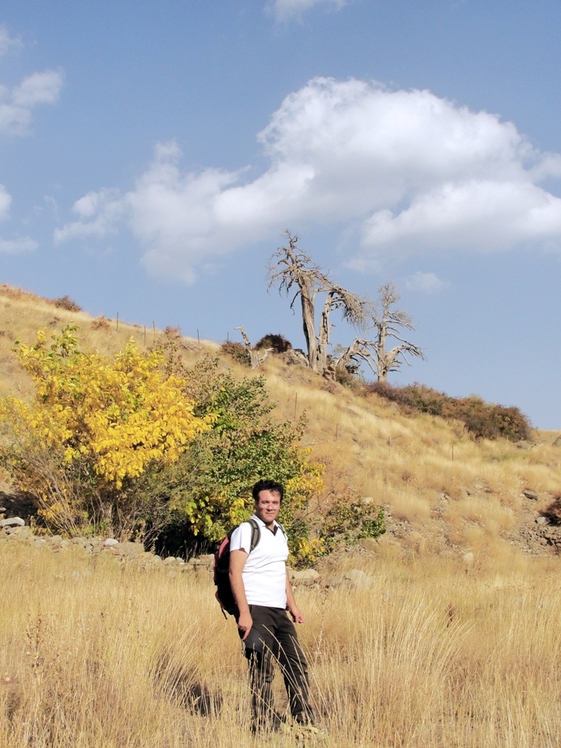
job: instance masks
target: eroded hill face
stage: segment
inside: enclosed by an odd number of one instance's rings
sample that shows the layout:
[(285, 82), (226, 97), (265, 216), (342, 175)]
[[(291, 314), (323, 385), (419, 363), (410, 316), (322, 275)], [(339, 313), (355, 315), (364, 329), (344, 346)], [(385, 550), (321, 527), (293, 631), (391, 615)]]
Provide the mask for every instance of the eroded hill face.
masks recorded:
[[(325, 463), (325, 491), (318, 499), (314, 511), (325, 513), (336, 498), (365, 499), (383, 505), (388, 513), (387, 534), (378, 541), (363, 540), (363, 553), (388, 554), (458, 556), (466, 565), (506, 562), (519, 553), (546, 555), (561, 550), (561, 533), (548, 509), (561, 492), (561, 432), (534, 432), (532, 441), (516, 444), (502, 440), (476, 442), (466, 434), (462, 425), (426, 415), (408, 416), (400, 412), (398, 407), (373, 395), (364, 398), (338, 384), (326, 380), (279, 357), (270, 357), (259, 370), (266, 378), (271, 395), (278, 405), (272, 416), (280, 420), (295, 419), (305, 413), (307, 422), (303, 443), (311, 447), (313, 460)], [(31, 386), (11, 351), (16, 338), (31, 344), (38, 329), (56, 332), (70, 322), (76, 323), (83, 346), (114, 354), (133, 336), (140, 347), (148, 347), (163, 332), (59, 308), (51, 302), (4, 285), (0, 289), (0, 394), (31, 395)], [(184, 360), (188, 363), (206, 354), (221, 355), (216, 344), (185, 339)], [(224, 361), (239, 377), (252, 373), (225, 356)]]

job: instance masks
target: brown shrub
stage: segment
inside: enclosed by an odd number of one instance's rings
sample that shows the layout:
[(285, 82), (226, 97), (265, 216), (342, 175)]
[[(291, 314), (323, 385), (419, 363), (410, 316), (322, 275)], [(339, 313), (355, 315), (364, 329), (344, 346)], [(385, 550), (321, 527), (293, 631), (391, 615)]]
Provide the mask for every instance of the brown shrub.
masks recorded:
[(273, 348), (273, 353), (280, 354), (292, 349), (293, 347), (291, 343), (281, 334), (275, 334), (269, 333), (263, 337), (256, 343), (255, 348), (258, 350)]
[(467, 430), (476, 438), (494, 439), (505, 438), (511, 441), (529, 440), (531, 426), (526, 416), (517, 408), (487, 403), (480, 397), (473, 395), (466, 398), (454, 398), (423, 385), (416, 383), (402, 387), (393, 387), (385, 382), (376, 382), (365, 386), (365, 394), (375, 394), (398, 404), (404, 412), (420, 412), (442, 417), (448, 420), (457, 420), (463, 422)]
[(93, 320), (91, 324), (92, 328), (97, 330), (102, 329), (110, 329), (110, 320), (103, 315), (101, 315)]
[(71, 312), (79, 312), (83, 309), (67, 295), (65, 295), (62, 297), (51, 300), (55, 307), (64, 309)]
[(221, 346), (221, 350), (239, 363), (250, 366), (251, 364), (249, 353), (243, 344), (231, 341), (226, 341)]

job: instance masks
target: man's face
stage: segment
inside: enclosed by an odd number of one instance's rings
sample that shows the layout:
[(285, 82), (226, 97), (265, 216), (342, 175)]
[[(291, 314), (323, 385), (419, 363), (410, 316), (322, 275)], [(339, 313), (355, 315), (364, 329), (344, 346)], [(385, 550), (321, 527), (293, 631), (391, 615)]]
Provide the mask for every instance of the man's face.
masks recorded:
[(280, 511), (280, 496), (278, 492), (272, 492), (268, 490), (261, 490), (259, 494), (258, 500), (255, 505), (255, 514), (260, 519), (268, 526), (272, 526)]

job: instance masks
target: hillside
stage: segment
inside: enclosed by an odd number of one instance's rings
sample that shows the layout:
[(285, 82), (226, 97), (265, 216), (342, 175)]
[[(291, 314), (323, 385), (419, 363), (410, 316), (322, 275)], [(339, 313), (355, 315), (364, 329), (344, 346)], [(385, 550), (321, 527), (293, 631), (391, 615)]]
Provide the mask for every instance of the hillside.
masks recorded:
[[(407, 416), (395, 405), (374, 395), (360, 397), (351, 390), (277, 358), (269, 358), (260, 371), (266, 378), (271, 395), (278, 404), (273, 415), (279, 419), (292, 419), (305, 413), (308, 420), (303, 442), (312, 448), (312, 457), (325, 464), (325, 493), (318, 498), (318, 511), (326, 511), (334, 497), (369, 498), (384, 506), (388, 514), (388, 532), (380, 541), (364, 540), (356, 552), (395, 556), (459, 556), (468, 565), (510, 563), (513, 556), (521, 552), (537, 555), (551, 554), (561, 547), (561, 533), (547, 516), (547, 509), (561, 490), (561, 432), (533, 432), (531, 441), (515, 444), (504, 440), (475, 442), (460, 424), (425, 415)], [(163, 332), (104, 318), (94, 319), (84, 312), (73, 312), (18, 289), (0, 286), (0, 394), (30, 394), (30, 384), (11, 352), (14, 339), (32, 343), (39, 328), (54, 332), (73, 320), (85, 345), (103, 352), (116, 352), (133, 336), (140, 346), (148, 346)], [(188, 358), (194, 360), (208, 352), (221, 356), (238, 377), (250, 372), (222, 354), (216, 343), (186, 339)]]

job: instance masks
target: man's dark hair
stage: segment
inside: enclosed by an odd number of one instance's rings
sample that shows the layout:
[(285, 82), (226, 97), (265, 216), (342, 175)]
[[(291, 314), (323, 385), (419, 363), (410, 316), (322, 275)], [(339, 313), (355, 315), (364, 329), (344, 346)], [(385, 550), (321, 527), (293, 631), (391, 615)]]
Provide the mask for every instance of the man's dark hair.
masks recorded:
[(280, 502), (282, 503), (284, 492), (283, 485), (273, 480), (259, 480), (252, 488), (252, 495), (255, 503), (257, 503), (259, 499), (259, 493), (266, 490), (274, 493), (278, 493), (280, 498)]

